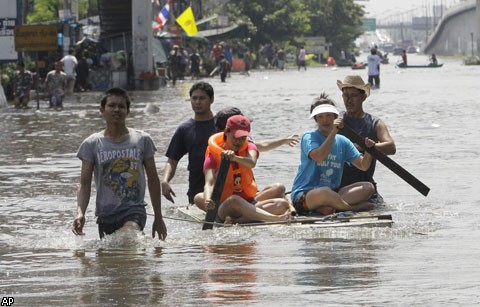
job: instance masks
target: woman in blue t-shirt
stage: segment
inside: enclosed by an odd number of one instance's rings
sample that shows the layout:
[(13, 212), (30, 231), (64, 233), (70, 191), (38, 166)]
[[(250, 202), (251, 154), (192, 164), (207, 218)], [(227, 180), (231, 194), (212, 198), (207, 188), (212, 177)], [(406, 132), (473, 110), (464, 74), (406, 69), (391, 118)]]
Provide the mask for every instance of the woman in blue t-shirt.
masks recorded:
[[(369, 210), (374, 207), (367, 201), (374, 191), (374, 186), (368, 182), (359, 182), (339, 189), (345, 163), (351, 163), (359, 169), (366, 170), (370, 165), (372, 158), (370, 154), (361, 155), (352, 142), (344, 136), (337, 134), (343, 126), (343, 119), (338, 117), (339, 112), (335, 107), (333, 102), (324, 92), (319, 98), (315, 99), (311, 106), (310, 118), (315, 120), (317, 128), (304, 133), (301, 140), (301, 159), (292, 189), (292, 200), (298, 214), (307, 214), (313, 212), (325, 215), (340, 211), (360, 211)], [(367, 147), (372, 147), (376, 143), (367, 137), (365, 143)]]

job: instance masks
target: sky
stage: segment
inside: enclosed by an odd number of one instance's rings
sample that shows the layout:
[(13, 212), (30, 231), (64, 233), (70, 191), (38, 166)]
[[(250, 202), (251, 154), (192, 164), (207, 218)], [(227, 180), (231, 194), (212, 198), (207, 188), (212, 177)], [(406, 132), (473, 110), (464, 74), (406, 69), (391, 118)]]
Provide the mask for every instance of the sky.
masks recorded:
[[(425, 7), (430, 7), (434, 5), (438, 5), (442, 4), (448, 6), (446, 7), (462, 2), (462, 0), (401, 0), (397, 1), (389, 0), (372, 0), (364, 1), (357, 0), (357, 3), (365, 6), (366, 16), (379, 18), (386, 17), (400, 13), (408, 12), (409, 11), (421, 13), (421, 12), (425, 11)], [(431, 14), (432, 10), (431, 8), (428, 13)]]

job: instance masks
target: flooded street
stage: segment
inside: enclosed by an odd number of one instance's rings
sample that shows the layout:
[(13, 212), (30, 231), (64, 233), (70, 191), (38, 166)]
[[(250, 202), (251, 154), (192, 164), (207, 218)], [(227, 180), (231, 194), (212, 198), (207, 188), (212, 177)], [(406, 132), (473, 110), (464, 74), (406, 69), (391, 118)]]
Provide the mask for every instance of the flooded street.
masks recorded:
[[(381, 89), (373, 91), (364, 104), (365, 110), (378, 116), (386, 122), (397, 145), (397, 154), (391, 158), (432, 189), (426, 198), (383, 165), (378, 164), (375, 177), (386, 204), (374, 212), (392, 214), (394, 222), (392, 228), (362, 228), (302, 229), (285, 226), (268, 229), (230, 228), (201, 231), (201, 224), (178, 220), (181, 216), (174, 207), (187, 204), (187, 158), (182, 158), (172, 185), (177, 197), (174, 205), (162, 198), (163, 215), (167, 218), (168, 235), (166, 243), (150, 238), (153, 216), (149, 215), (144, 237), (133, 237), (129, 234), (116, 234), (100, 242), (94, 215), (94, 192), (87, 212), (86, 237), (75, 237), (70, 230), (75, 214), (77, 189), (81, 162), (74, 156), (84, 137), (103, 128), (103, 121), (98, 110), (101, 93), (84, 93), (65, 103), (65, 110), (61, 112), (49, 111), (47, 102), (41, 102), (40, 110), (17, 111), (9, 107), (0, 110), (0, 293), (2, 297), (13, 297), (17, 306), (203, 306), (207, 305), (264, 306), (357, 305), (374, 306), (463, 306), (480, 304), (480, 270), (478, 263), (480, 252), (480, 188), (478, 182), (480, 167), (480, 142), (478, 89), (480, 66), (464, 66), (459, 60), (439, 59), (445, 66), (434, 69), (398, 69), (392, 64), (381, 66)], [(315, 123), (308, 118), (311, 100), (322, 92), (330, 94), (340, 109), (344, 109), (341, 93), (335, 83), (349, 74), (360, 74), (366, 81), (367, 71), (342, 68), (310, 68), (306, 71), (253, 71), (249, 78), (236, 73), (223, 84), (219, 78), (209, 79), (215, 90), (214, 112), (226, 106), (238, 106), (252, 121), (253, 140), (282, 137), (312, 129)], [(157, 146), (157, 168), (161, 176), (165, 160), (164, 153), (176, 127), (192, 115), (187, 92), (193, 83), (189, 80), (154, 92), (134, 92), (128, 125), (149, 132)], [(289, 191), (301, 156), (298, 145), (293, 148), (286, 146), (261, 154), (254, 175), (261, 187), (273, 182), (283, 182)], [(427, 56), (409, 54), (409, 64), (425, 64)], [(145, 113), (148, 102), (160, 107), (158, 113)], [(147, 212), (154, 213), (147, 197)]]

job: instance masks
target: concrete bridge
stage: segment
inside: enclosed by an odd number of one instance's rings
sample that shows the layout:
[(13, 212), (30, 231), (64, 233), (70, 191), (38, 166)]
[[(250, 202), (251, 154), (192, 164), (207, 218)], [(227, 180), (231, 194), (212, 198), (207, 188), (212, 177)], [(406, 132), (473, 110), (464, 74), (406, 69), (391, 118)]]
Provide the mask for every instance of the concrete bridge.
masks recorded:
[(428, 54), (434, 53), (438, 55), (478, 55), (480, 50), (480, 0), (470, 0), (462, 3), (452, 8), (445, 14), (428, 40), (423, 51)]

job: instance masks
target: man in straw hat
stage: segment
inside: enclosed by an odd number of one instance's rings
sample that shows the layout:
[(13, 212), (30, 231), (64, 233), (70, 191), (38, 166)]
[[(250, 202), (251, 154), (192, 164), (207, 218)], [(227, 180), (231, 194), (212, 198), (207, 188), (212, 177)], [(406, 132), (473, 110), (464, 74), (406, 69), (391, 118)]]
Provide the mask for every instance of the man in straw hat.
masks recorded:
[[(340, 117), (343, 117), (343, 122), (363, 137), (367, 137), (375, 141), (375, 148), (387, 155), (391, 155), (395, 154), (396, 150), (395, 142), (391, 136), (385, 123), (380, 119), (372, 114), (366, 113), (363, 109), (363, 103), (370, 94), (370, 84), (364, 82), (360, 76), (356, 75), (350, 75), (345, 77), (344, 81), (337, 80), (337, 86), (342, 92), (346, 112), (341, 112)], [(376, 163), (376, 159), (373, 159), (371, 164), (367, 171), (363, 171), (349, 165), (345, 165), (341, 186), (347, 186), (353, 183), (367, 181), (372, 183), (375, 187), (375, 192), (369, 202), (380, 204), (384, 201), (378, 193), (376, 187), (376, 183), (373, 178)]]
[[(310, 108), (310, 118), (314, 119), (317, 128), (304, 133), (301, 140), (301, 161), (293, 185), (291, 199), (298, 214), (308, 214), (312, 212), (328, 215), (337, 211), (363, 211), (372, 209), (373, 205), (367, 201), (374, 192), (374, 184), (367, 182), (361, 182), (340, 188), (341, 178), (345, 164), (350, 163), (363, 170), (368, 170), (372, 157), (369, 153), (361, 154), (350, 140), (338, 133), (343, 124), (342, 118), (338, 117), (339, 113), (333, 102), (325, 93), (315, 99)], [(365, 145), (370, 147), (375, 144), (373, 140), (366, 138)]]

